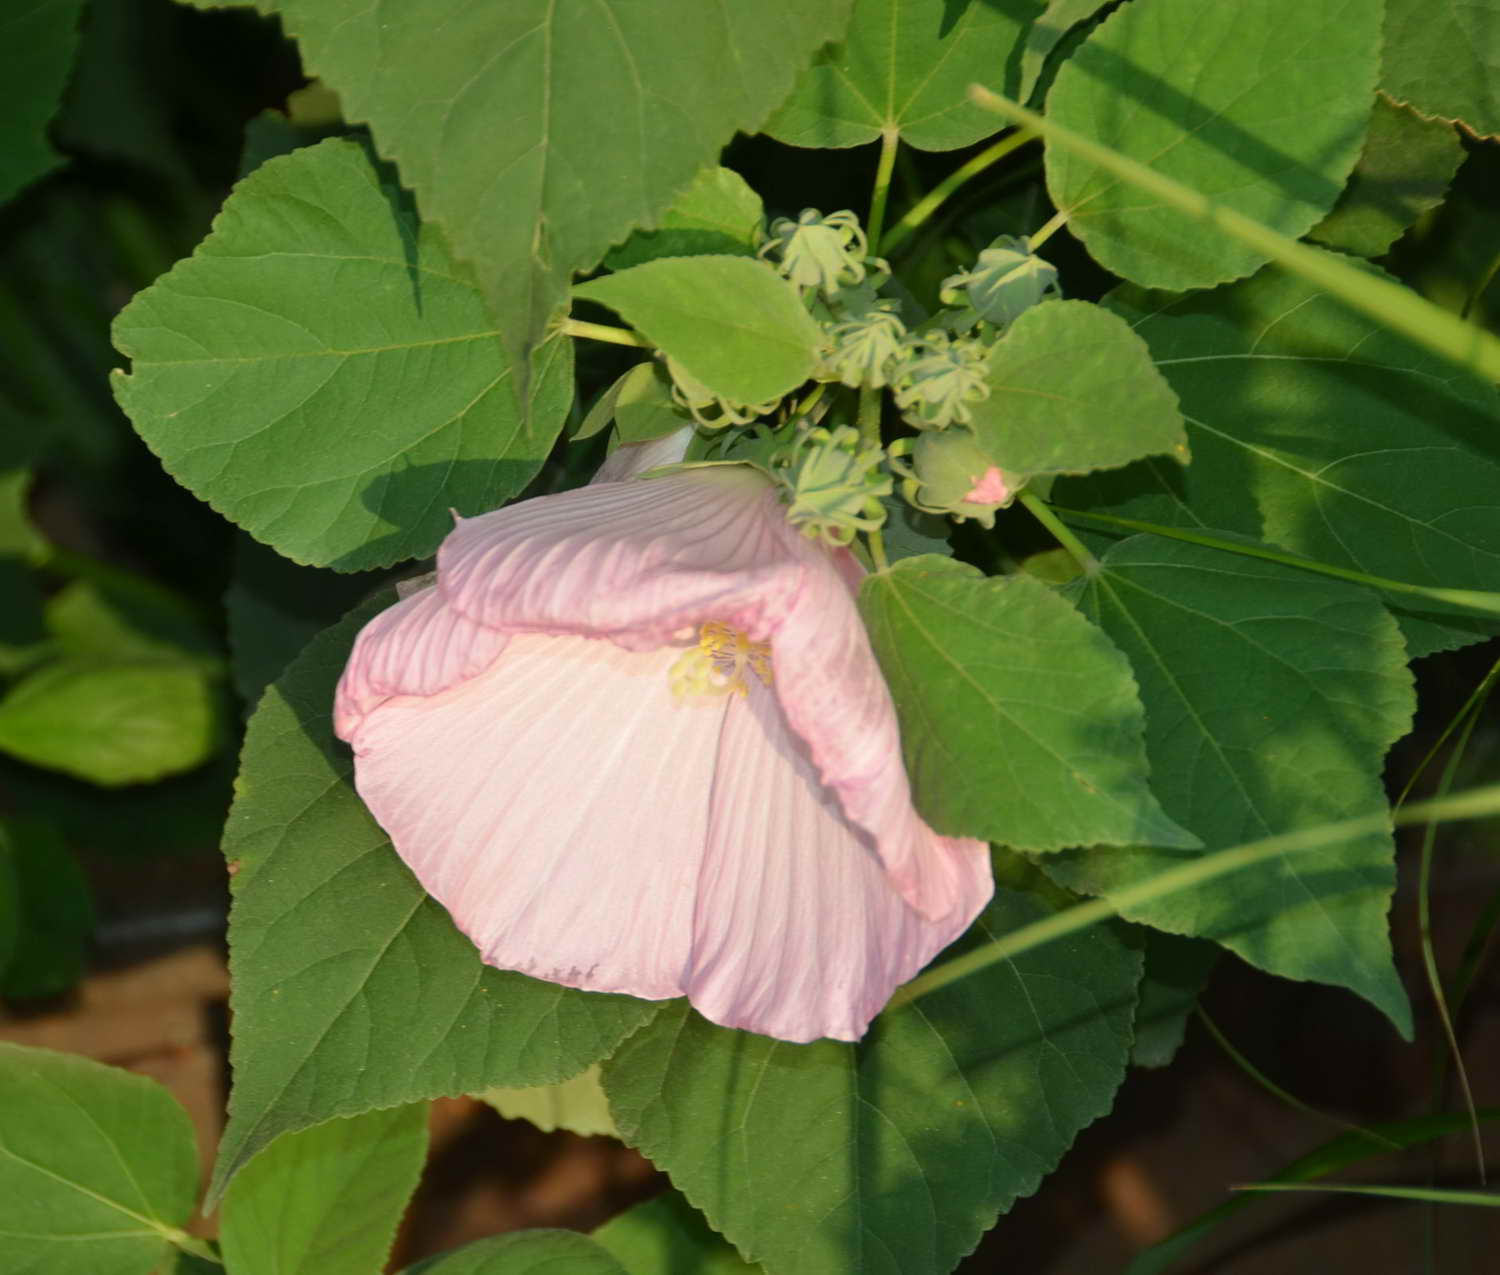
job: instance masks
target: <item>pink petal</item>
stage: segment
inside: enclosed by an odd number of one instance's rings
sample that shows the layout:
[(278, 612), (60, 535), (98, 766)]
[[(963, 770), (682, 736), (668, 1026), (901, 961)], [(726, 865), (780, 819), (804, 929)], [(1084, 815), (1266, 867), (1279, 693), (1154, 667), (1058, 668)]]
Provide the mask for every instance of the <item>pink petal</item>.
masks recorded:
[(1010, 490), (1000, 469), (992, 465), (980, 476), (973, 487), (963, 498), (967, 502), (982, 504), (1002, 504), (1009, 498)]
[(719, 466), (648, 480), (603, 483), (529, 501), (459, 523), (438, 551), (439, 587), (454, 608), (481, 625), (518, 632), (571, 633), (610, 638), (635, 649), (652, 649), (680, 636), (683, 630), (712, 619), (741, 628), (755, 640), (767, 640), (793, 602), (803, 577), (801, 560), (786, 552), (785, 535), (790, 534), (772, 486), (743, 466)]
[(596, 483), (629, 479), (652, 468), (681, 462), (693, 435), (692, 427), (685, 427), (669, 435), (643, 443), (621, 445), (607, 457), (591, 481)]
[(855, 605), (856, 584), (848, 567), (855, 560), (840, 563), (812, 545), (814, 556), (795, 604), (777, 631), (773, 644), (776, 693), (793, 731), (804, 741), (824, 783), (836, 790), (847, 816), (870, 834), (892, 882), (912, 906), (934, 922), (965, 912), (976, 862), (988, 873), (988, 851), (981, 841), (938, 836), (921, 820), (912, 803), (894, 706)]
[(669, 690), (668, 670), (679, 652), (670, 649), (644, 654), (586, 638), (522, 635), (486, 673), (434, 696), (389, 699), (370, 714), (354, 735), (357, 790), (424, 887), (445, 906), (488, 963), (570, 986), (657, 999), (682, 994), (690, 953), (698, 875), (725, 699), (678, 704)]
[(803, 745), (792, 734), (773, 696), (754, 685), (747, 700), (735, 700), (727, 714), (719, 749), (705, 860), (699, 885), (688, 993), (696, 1009), (713, 1021), (803, 1043), (823, 1036), (856, 1041), (892, 993), (965, 929), (992, 894), (988, 856), (963, 857), (960, 900), (939, 924), (922, 919), (892, 888), (867, 836), (845, 820), (838, 797), (820, 782)]
[(481, 673), (499, 655), (508, 640), (506, 634), (474, 624), (446, 606), (438, 589), (429, 588), (410, 594), (371, 620), (359, 633), (335, 695), (334, 731), (347, 741), (367, 713), (391, 695), (431, 695)]

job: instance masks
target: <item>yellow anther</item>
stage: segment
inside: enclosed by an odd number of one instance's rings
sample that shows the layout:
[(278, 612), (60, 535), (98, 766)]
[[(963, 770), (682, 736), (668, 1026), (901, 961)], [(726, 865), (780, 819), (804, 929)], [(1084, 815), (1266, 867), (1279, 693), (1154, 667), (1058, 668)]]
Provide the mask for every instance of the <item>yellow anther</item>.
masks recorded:
[(673, 665), (669, 674), (672, 691), (679, 698), (696, 695), (736, 693), (744, 697), (748, 692), (747, 671), (752, 672), (767, 686), (772, 684), (771, 649), (769, 644), (752, 641), (740, 630), (718, 622), (709, 622), (701, 625), (697, 644), (685, 652)]

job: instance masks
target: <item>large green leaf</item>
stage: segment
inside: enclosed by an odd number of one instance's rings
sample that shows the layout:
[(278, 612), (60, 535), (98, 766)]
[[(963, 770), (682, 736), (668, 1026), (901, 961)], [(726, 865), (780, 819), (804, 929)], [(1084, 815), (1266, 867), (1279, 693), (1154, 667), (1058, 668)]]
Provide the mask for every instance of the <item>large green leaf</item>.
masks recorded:
[(1048, 59), (1074, 27), (1090, 18), (1111, 0), (1048, 0), (1045, 9), (1028, 31), (1021, 56), (1019, 86), (1015, 96), (1018, 101), (1027, 102), (1041, 78)]
[(1189, 454), (1174, 393), (1152, 362), (1148, 347), (1123, 319), (1085, 301), (1045, 301), (1019, 315), (989, 354), (989, 397), (972, 407), (974, 429), (987, 453), (1005, 470), (1024, 475), (1083, 472), (1122, 465), (1145, 456), (1165, 453), (1185, 464)]
[(569, 1231), (536, 1229), (482, 1240), (410, 1267), (403, 1275), (657, 1275), (653, 1273), (627, 1272), (611, 1254), (587, 1237)]
[(982, 0), (957, 6), (950, 0), (857, 0), (844, 39), (819, 54), (764, 130), (779, 140), (802, 147), (839, 148), (861, 145), (891, 134), (919, 149), (939, 152), (969, 145), (997, 131), (1003, 123), (968, 100), (967, 87), (976, 81), (1008, 91), (1015, 76), (1013, 55), (1024, 31), (1042, 9), (1042, 0)]
[(659, 230), (636, 232), (605, 257), (605, 264), (612, 270), (620, 270), (662, 257), (709, 254), (754, 255), (763, 219), (763, 206), (759, 195), (733, 170), (715, 165), (702, 169), (693, 181), (661, 216)]
[(1331, 212), (1311, 232), (1310, 237), (1326, 246), (1370, 258), (1381, 256), (1418, 218), (1441, 202), (1465, 154), (1455, 128), (1441, 121), (1426, 120), (1382, 95), (1377, 97), (1365, 145), (1348, 185)]
[(653, 260), (578, 286), (575, 295), (610, 306), (719, 397), (735, 403), (750, 404), (776, 399), (806, 380), (817, 364), (824, 334), (802, 304), (794, 288), (764, 262), (739, 256), (706, 255)]
[[(1134, 323), (1179, 397), (1194, 457), (1189, 468), (1149, 460), (1119, 472), (1059, 482), (1053, 497), (1063, 506), (1101, 509), (1146, 521), (1200, 529), (1218, 527), (1279, 544), (1308, 557), (1383, 577), (1425, 585), (1500, 591), (1500, 401), (1493, 390), (1298, 279), (1272, 267), (1234, 288), (1184, 297), (1127, 291), (1115, 294), (1111, 306)], [(1489, 620), (1392, 595), (1414, 656), (1457, 646), (1494, 631)]]
[(215, 1180), (219, 1187), (276, 1136), (333, 1118), (428, 1098), (561, 1080), (601, 1057), (656, 1011), (654, 1004), (578, 991), (488, 968), (438, 904), (425, 896), (352, 789), (350, 752), (334, 740), (329, 719), (332, 692), (358, 627), (392, 598), (384, 593), (311, 642), (261, 700), (249, 726), (224, 848), (235, 870), (230, 925), (235, 1080)]
[(213, 683), (198, 666), (186, 661), (141, 660), (106, 663), (64, 659), (48, 664), (16, 684), (0, 702), (0, 751), (32, 764), (58, 770), (100, 785), (114, 786), (149, 782), (196, 767), (210, 758), (222, 742), (219, 699)]
[(384, 1267), (397, 1226), (421, 1172), (427, 1149), (427, 1104), (417, 1103), (331, 1121), (278, 1138), (237, 1176), (224, 1196), (220, 1221), (220, 1243), (226, 1267), (235, 1275), (367, 1275)]
[[(990, 967), (882, 1015), (858, 1046), (826, 1041), (804, 1046), (711, 1026), (679, 1003), (668, 1007), (603, 1066), (606, 1089), (623, 1135), (669, 1173), (674, 1183), (742, 1253), (774, 1275), (941, 1275), (951, 1270), (1014, 1200), (1033, 1191), (1083, 1127), (1108, 1110), (1125, 1068), (1140, 959), (1113, 928), (1097, 927)], [(1033, 895), (1002, 887), (961, 946), (971, 948), (1048, 912)]]
[(1398, 101), (1407, 102), (1423, 115), (1461, 122), (1469, 130), (1484, 137), (1500, 134), (1500, 25), (1492, 5), (1461, 0), (1386, 0), (1385, 53), (1381, 87)]
[(353, 142), (331, 140), (267, 162), (236, 186), (210, 234), (194, 253), (134, 299), (115, 321), (114, 339), (134, 368), (114, 378), (116, 397), (173, 477), (257, 537), (296, 561), (355, 570), (430, 554), (452, 525), (450, 512), (482, 513), (519, 492), (537, 472), (564, 420), (572, 393), (570, 342), (557, 341), (540, 354), (541, 368), (532, 380), (529, 416), (523, 420), (497, 333), (474, 283), (432, 227), (419, 225), (409, 205)]
[[(1399, 629), (1373, 592), (1282, 565), (1162, 538), (1139, 536), (1112, 547), (1084, 590), (1083, 605), (1131, 659), (1147, 708), (1147, 749), (1166, 812), (1202, 836), (1207, 853), (1259, 838), (1380, 811), (1387, 805), (1381, 777), (1386, 751), (1409, 728), (1415, 700)], [(1383, 1010), (1404, 1033), (1410, 1030), (1410, 1008), (1392, 962), (1386, 919), (1396, 878), (1390, 831), (1360, 835), (1315, 853), (1288, 856), (1125, 910), (1125, 916), (1174, 933), (1210, 938), (1271, 973), (1349, 987)], [(1141, 847), (1073, 850), (1040, 861), (1051, 876), (1073, 889), (1106, 896), (1181, 863), (1186, 852)]]
[[(1133, 0), (1106, 19), (1062, 67), (1048, 96), (1048, 116), (1285, 234), (1299, 238), (1331, 209), (1360, 151), (1373, 98), (1381, 48), (1382, 0), (1237, 0), (1235, 4), (1205, 5), (1199, 0)], [(1264, 255), (1126, 184), (1070, 152), (1048, 146), (1048, 190), (1094, 258), (1115, 273), (1145, 285), (1180, 289), (1206, 286), (1244, 276), (1267, 260)]]
[(1025, 573), (987, 580), (976, 569), (937, 556), (912, 557), (864, 580), (859, 604), (900, 717), (904, 756), (919, 809), (939, 832), (980, 838), (1027, 850), (1050, 851), (1069, 846), (1147, 844), (1194, 846), (1198, 839), (1166, 818), (1147, 784), (1144, 714), (1129, 665), (1106, 637), (1047, 586)]
[(197, 1162), (193, 1131), (186, 1113), (159, 1083), (79, 1057), (0, 1041), (0, 1267), (18, 1275), (148, 1275), (167, 1259), (193, 1210), (197, 1189)]
[(612, 1254), (631, 1275), (749, 1275), (762, 1269), (744, 1262), (728, 1242), (709, 1228), (701, 1215), (674, 1189), (616, 1216), (593, 1233), (594, 1242)]
[(16, 192), (53, 168), (61, 159), (46, 139), (46, 128), (57, 109), (77, 45), (77, 22), (84, 0), (9, 0), (0, 14), (0, 203), (11, 198)]
[(651, 228), (700, 167), (714, 161), (736, 131), (755, 132), (783, 97), (816, 48), (842, 33), (850, 0), (763, 0), (755, 4), (711, 5), (698, 0), (659, 0), (647, 5), (581, 0), (509, 0), (502, 4), (475, 4), (470, 0), (413, 0), (373, 7), (363, 0), (280, 0), (283, 25), (299, 42), (305, 65), (337, 91), (348, 119), (369, 122), (384, 152), (399, 163), (404, 182), (416, 191), (424, 214), (444, 229), (457, 256), (471, 263), (512, 353), (537, 341), (563, 299), (572, 271), (591, 267), (633, 227)]

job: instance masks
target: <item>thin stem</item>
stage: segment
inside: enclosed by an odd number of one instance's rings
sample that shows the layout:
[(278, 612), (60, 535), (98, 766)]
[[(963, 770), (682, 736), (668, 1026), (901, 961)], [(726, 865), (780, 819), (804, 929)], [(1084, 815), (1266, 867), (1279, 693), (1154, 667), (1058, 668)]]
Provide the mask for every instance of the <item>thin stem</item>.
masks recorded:
[(1083, 571), (1088, 574), (1094, 574), (1099, 568), (1099, 562), (1044, 501), (1034, 493), (1024, 490), (1019, 495), (1021, 502), (1072, 556)]
[(1040, 229), (1028, 238), (1029, 246), (1033, 251), (1065, 225), (1069, 217), (1068, 210), (1058, 210)]
[[(865, 444), (878, 448), (884, 447), (881, 435), (882, 391), (876, 387), (865, 386), (860, 389), (857, 416), (857, 426), (862, 440)], [(877, 571), (885, 571), (889, 566), (881, 530), (877, 528), (865, 533), (872, 561)]]
[(637, 348), (654, 349), (653, 343), (630, 329), (567, 318), (563, 320), (559, 326), (561, 331), (570, 335), (613, 344)]
[(1089, 511), (1058, 509), (1057, 513), (1073, 520), (1153, 534), (1287, 565), (1388, 592), (1409, 594), (1490, 615), (1500, 615), (1500, 593), (1426, 586), (1379, 577), (1276, 550), (1258, 544), (1227, 540), (1207, 534)]
[(882, 135), (881, 146), (866, 229), (868, 241), (872, 247), (879, 244), (883, 230), (893, 169), (899, 145), (899, 132), (887, 129)]
[(1214, 1040), (1235, 1065), (1254, 1081), (1274, 1097), (1295, 1109), (1322, 1122), (1363, 1137), (1384, 1148), (1398, 1151), (1403, 1149), (1400, 1143), (1359, 1125), (1322, 1112), (1283, 1089), (1258, 1069), (1236, 1049), (1201, 1006), (1195, 1006), (1195, 1013)]
[(1022, 926), (978, 948), (929, 969), (895, 991), (887, 1007), (892, 1010), (937, 991), (1005, 960), (1117, 916), (1126, 916), (1139, 906), (1270, 859), (1345, 842), (1352, 838), (1387, 829), (1391, 823), (1416, 823), (1428, 818), (1445, 819), (1483, 818), (1500, 812), (1500, 787), (1500, 783), (1471, 790), (1452, 797), (1421, 802), (1393, 814), (1383, 811), (1291, 833), (1280, 834), (1208, 854), (1100, 898), (1092, 899)]
[(795, 417), (801, 417), (809, 415), (822, 398), (827, 388), (827, 382), (819, 382), (796, 405), (791, 414)]
[[(1037, 133), (1023, 128), (1010, 133), (959, 167), (910, 208), (890, 229), (879, 243), (878, 254), (883, 256), (891, 252), (927, 221), (958, 188), (1036, 137)], [(871, 243), (877, 242), (872, 234)]]
[[(1419, 942), (1424, 970), (1453, 1063), (1466, 1109), (1469, 1115), (1479, 1181), (1486, 1184), (1485, 1152), (1476, 1106), (1433, 945), (1430, 900), (1431, 876), (1437, 829), (1436, 821), (1429, 821), (1424, 830), (1419, 872), (1417, 908), (1419, 925)], [(1460, 712), (1460, 717), (1467, 715), (1438, 783), (1437, 796), (1446, 796), (1451, 790), (1453, 781), (1466, 752), (1473, 730), (1491, 690), (1500, 661), (1496, 663)]]
[(223, 1258), (208, 1242), (190, 1235), (184, 1231), (174, 1228), (165, 1235), (172, 1244), (184, 1252), (219, 1266), (224, 1266)]

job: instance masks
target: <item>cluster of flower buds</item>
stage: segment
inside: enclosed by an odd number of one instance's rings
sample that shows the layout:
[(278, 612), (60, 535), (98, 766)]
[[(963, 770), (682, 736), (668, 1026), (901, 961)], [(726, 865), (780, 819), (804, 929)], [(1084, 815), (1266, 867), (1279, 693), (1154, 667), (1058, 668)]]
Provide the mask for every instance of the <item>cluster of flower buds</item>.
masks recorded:
[(797, 423), (788, 439), (779, 443), (770, 460), (770, 470), (783, 488), (787, 499), (786, 519), (810, 538), (819, 538), (830, 545), (848, 546), (857, 533), (878, 530), (886, 514), (879, 498), (892, 493), (893, 481), (881, 468), (886, 454), (880, 446), (864, 443), (857, 429), (844, 425), (831, 430)]
[[(981, 252), (973, 266), (944, 279), (939, 294), (946, 308), (918, 332), (909, 332), (897, 302), (877, 295), (889, 272), (885, 262), (869, 256), (869, 244), (856, 214), (845, 209), (825, 215), (812, 208), (770, 223), (757, 254), (796, 288), (826, 334), (816, 380), (863, 390), (890, 389), (897, 408), (918, 434), (889, 448), (889, 471), (901, 477), (904, 498), (921, 510), (993, 525), (996, 511), (1012, 502), (1025, 477), (1007, 473), (986, 452), (972, 426), (974, 405), (989, 397), (988, 364), (990, 341), (1027, 309), (1058, 293), (1057, 270), (1033, 252), (1026, 237), (1000, 236)], [(788, 521), (830, 544), (848, 545), (858, 533), (878, 529), (885, 517), (879, 498), (891, 492), (886, 451), (846, 424), (824, 429), (805, 414), (821, 388), (796, 411), (803, 419), (734, 436), (724, 455), (760, 466), (784, 489)], [(775, 412), (780, 402), (741, 404), (724, 401), (668, 358), (675, 400), (707, 429), (748, 425)]]
[(902, 493), (907, 502), (926, 512), (950, 515), (961, 522), (971, 518), (987, 528), (993, 526), (996, 511), (1012, 503), (1020, 484), (993, 462), (972, 431), (961, 425), (939, 432), (926, 430), (913, 439), (902, 439), (890, 447), (890, 467), (903, 478)]
[(975, 265), (943, 280), (939, 297), (946, 306), (966, 306), (975, 319), (1004, 327), (1040, 301), (1059, 294), (1056, 267), (1033, 253), (1026, 237), (1001, 236), (980, 253)]

